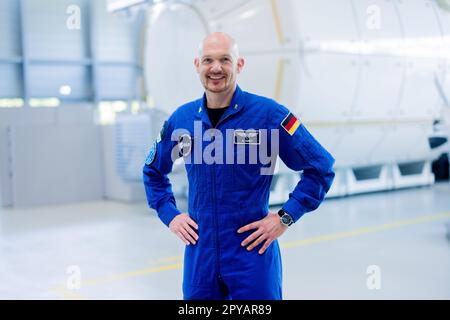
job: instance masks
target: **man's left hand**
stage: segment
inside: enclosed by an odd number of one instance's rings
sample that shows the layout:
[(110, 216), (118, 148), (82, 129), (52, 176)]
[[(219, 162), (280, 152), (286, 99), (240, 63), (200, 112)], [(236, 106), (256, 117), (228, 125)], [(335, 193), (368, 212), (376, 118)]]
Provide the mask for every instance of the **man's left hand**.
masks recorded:
[(240, 244), (244, 247), (248, 246), (246, 250), (250, 251), (264, 241), (266, 241), (258, 252), (259, 254), (263, 254), (272, 242), (280, 236), (286, 231), (288, 227), (282, 224), (281, 224), (279, 215), (276, 213), (269, 213), (266, 217), (258, 221), (253, 222), (240, 228), (237, 232), (240, 233), (254, 229), (257, 229)]

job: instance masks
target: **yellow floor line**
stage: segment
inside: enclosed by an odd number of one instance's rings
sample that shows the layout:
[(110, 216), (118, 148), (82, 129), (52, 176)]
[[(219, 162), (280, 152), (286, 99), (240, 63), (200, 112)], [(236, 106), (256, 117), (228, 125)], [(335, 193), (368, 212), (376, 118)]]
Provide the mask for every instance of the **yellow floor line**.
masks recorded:
[[(329, 234), (311, 238), (294, 241), (280, 243), (281, 248), (288, 249), (327, 241), (331, 241), (379, 232), (401, 227), (440, 220), (450, 218), (450, 212), (439, 213), (439, 214), (420, 216), (415, 218), (400, 220), (394, 222), (376, 226), (365, 227), (347, 231)], [(126, 279), (165, 271), (182, 269), (184, 263), (173, 263), (175, 264), (164, 265), (159, 267), (147, 268), (129, 272), (86, 280), (82, 280), (82, 287), (89, 286), (112, 283), (113, 282)], [(66, 289), (61, 285), (50, 290), (58, 293), (63, 296), (64, 299), (86, 299), (86, 297), (70, 290)], [(170, 257), (158, 259), (161, 261), (166, 260), (181, 260), (183, 256), (173, 256)]]
[(369, 234), (405, 226), (417, 224), (439, 220), (447, 218), (450, 218), (450, 212), (445, 212), (447, 213), (443, 213), (432, 215), (421, 216), (416, 218), (401, 220), (386, 224), (377, 226), (367, 227), (352, 230), (344, 232), (340, 232), (306, 239), (282, 243), (280, 246), (284, 249), (292, 248), (307, 245), (314, 244), (326, 241), (330, 241), (353, 237), (361, 235)]
[[(181, 269), (184, 264), (178, 263), (177, 264), (167, 265), (159, 267), (153, 268), (147, 268), (134, 271), (107, 276), (97, 278), (93, 278), (88, 280), (82, 280), (81, 284), (81, 288), (88, 286), (98, 285), (111, 283), (117, 281), (123, 280), (128, 278), (141, 276), (154, 273), (171, 270)], [(65, 299), (70, 300), (87, 300), (87, 297), (75, 291), (68, 289), (61, 285), (51, 288), (50, 291), (57, 293)]]
[(174, 256), (162, 258), (157, 259), (158, 263), (162, 262), (166, 262), (170, 261), (171, 262), (175, 262), (173, 261), (177, 262), (183, 259), (183, 256), (181, 255), (177, 256)]
[(157, 273), (170, 270), (181, 269), (183, 265), (182, 263), (176, 263), (174, 264), (166, 265), (159, 267), (151, 268), (147, 268), (143, 269), (119, 274), (96, 278), (94, 279), (84, 280), (82, 283), (83, 286), (87, 286), (103, 284), (109, 283), (129, 278), (134, 277), (146, 275), (154, 273)]

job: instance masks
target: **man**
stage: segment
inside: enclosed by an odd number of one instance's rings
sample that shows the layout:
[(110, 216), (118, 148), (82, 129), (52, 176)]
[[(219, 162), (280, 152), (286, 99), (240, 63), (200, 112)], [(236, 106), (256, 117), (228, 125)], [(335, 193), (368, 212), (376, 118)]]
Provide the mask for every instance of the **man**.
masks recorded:
[[(282, 275), (280, 250), (276, 239), (304, 214), (317, 208), (330, 188), (334, 175), (332, 168), (334, 159), (310, 134), (295, 116), (285, 107), (272, 100), (243, 91), (236, 85), (236, 77), (244, 68), (244, 59), (239, 57), (237, 45), (231, 37), (222, 33), (213, 33), (203, 40), (199, 54), (194, 63), (206, 92), (202, 98), (179, 107), (165, 123), (148, 156), (143, 171), (144, 183), (149, 205), (157, 211), (159, 217), (186, 245), (185, 251), (183, 291), (185, 299), (282, 299)], [(269, 213), (268, 204), (274, 161), (278, 155), (288, 167), (296, 171), (304, 170), (300, 181), (279, 213)], [(183, 214), (177, 209), (170, 182), (167, 176), (171, 171), (173, 162), (183, 156), (189, 181), (188, 212)]]

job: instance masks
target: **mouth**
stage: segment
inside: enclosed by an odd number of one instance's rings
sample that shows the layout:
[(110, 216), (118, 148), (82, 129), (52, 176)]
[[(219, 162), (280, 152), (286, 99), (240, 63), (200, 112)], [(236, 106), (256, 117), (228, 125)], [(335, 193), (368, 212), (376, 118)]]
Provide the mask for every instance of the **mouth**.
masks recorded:
[(225, 79), (225, 76), (223, 75), (210, 75), (206, 77), (211, 80), (216, 81), (220, 80)]

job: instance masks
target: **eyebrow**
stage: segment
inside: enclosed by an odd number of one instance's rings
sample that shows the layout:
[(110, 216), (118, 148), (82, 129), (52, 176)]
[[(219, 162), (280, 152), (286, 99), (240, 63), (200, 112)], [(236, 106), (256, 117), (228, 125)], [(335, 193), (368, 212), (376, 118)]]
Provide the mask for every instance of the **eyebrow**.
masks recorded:
[[(220, 58), (225, 58), (223, 57), (232, 58), (232, 55), (228, 54), (220, 56)], [(211, 58), (213, 56), (209, 55), (205, 55), (201, 58), (203, 59), (207, 58)]]

